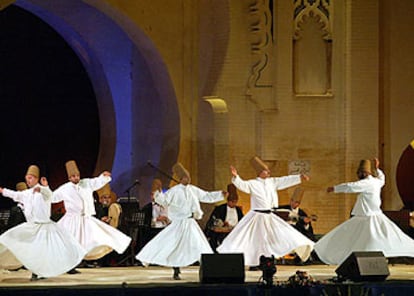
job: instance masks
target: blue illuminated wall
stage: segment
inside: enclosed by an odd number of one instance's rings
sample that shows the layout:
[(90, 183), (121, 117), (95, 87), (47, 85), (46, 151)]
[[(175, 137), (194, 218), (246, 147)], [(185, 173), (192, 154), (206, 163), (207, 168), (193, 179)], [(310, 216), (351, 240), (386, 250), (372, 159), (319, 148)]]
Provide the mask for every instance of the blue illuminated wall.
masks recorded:
[(74, 0), (18, 0), (14, 4), (34, 14), (47, 23), (62, 36), (79, 57), (89, 76), (95, 92), (99, 111), (100, 131), (100, 146), (96, 164), (95, 175), (105, 169), (111, 170), (113, 175), (112, 189), (122, 196), (125, 189), (137, 179), (142, 183), (131, 194), (140, 196), (141, 204), (149, 199), (148, 191), (151, 181), (156, 172), (147, 165), (148, 160), (162, 169), (168, 172), (177, 158), (179, 141), (179, 117), (175, 96), (168, 72), (160, 56), (149, 38), (143, 34), (139, 28), (118, 12), (112, 10), (103, 4), (95, 4), (103, 7), (92, 7), (82, 1)]

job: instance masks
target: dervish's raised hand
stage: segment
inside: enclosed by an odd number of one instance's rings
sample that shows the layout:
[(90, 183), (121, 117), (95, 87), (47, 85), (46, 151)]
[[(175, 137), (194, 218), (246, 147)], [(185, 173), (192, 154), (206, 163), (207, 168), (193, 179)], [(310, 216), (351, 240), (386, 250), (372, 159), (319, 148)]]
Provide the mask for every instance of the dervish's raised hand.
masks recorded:
[(41, 185), (46, 186), (48, 186), (48, 182), (46, 177), (41, 177), (40, 181)]
[(235, 167), (231, 165), (230, 168), (232, 176), (236, 177), (238, 173), (236, 168)]
[(302, 182), (305, 181), (309, 181), (310, 179), (310, 177), (309, 176), (305, 174), (301, 174), (300, 177)]
[(109, 176), (110, 178), (111, 174), (109, 171), (104, 171), (102, 174), (105, 176)]
[(375, 157), (373, 160), (375, 168), (378, 169), (380, 164), (380, 163), (379, 159)]

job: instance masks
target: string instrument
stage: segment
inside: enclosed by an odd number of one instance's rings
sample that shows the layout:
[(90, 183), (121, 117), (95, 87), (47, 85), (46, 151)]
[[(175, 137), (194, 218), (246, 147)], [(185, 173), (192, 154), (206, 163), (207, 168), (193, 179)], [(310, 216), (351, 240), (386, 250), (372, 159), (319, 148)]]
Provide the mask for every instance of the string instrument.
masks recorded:
[(291, 210), (289, 209), (276, 209), (275, 208), (274, 213), (280, 217), (284, 220), (288, 222), (297, 223), (297, 222), (306, 219), (304, 218), (309, 218), (311, 222), (312, 221), (317, 221), (318, 217), (318, 216), (314, 214), (305, 216), (302, 216), (298, 215)]
[(214, 216), (213, 217), (213, 222), (210, 228), (213, 232), (220, 233), (229, 233), (234, 228), (232, 227), (233, 226), (227, 225), (220, 219), (219, 219)]

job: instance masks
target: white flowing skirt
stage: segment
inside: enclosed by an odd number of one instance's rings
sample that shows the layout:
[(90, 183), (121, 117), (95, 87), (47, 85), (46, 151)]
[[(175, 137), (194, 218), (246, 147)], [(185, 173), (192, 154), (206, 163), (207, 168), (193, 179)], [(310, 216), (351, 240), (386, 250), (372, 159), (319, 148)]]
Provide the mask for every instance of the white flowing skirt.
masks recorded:
[(63, 229), (67, 231), (86, 249), (87, 253), (84, 259), (89, 260), (95, 260), (100, 258), (114, 250), (121, 255), (124, 252), (131, 242), (131, 238), (115, 228), (91, 216), (83, 216), (67, 213), (56, 223)]
[(0, 236), (0, 253), (11, 251), (17, 260), (29, 270), (41, 277), (51, 277), (60, 275), (76, 267), (82, 260), (86, 252), (78, 242), (69, 234), (57, 226), (55, 222), (41, 224), (29, 223), (25, 222), (8, 230)]
[(181, 267), (190, 265), (196, 261), (200, 260), (201, 254), (205, 253), (212, 254), (213, 252), (205, 236), (197, 222), (191, 218), (179, 220), (174, 220), (143, 247), (141, 251), (137, 254), (136, 258), (144, 264), (154, 264), (172, 267)]
[(264, 256), (269, 257), (273, 255), (277, 258), (285, 255), (294, 252), (304, 261), (308, 259), (315, 243), (306, 237), (285, 221), (273, 213), (261, 213), (253, 211), (249, 211), (240, 221), (216, 250), (220, 253), (244, 253), (245, 265), (252, 266), (257, 266), (260, 262), (260, 256)]
[(315, 250), (320, 259), (326, 264), (337, 265), (341, 264), (352, 252), (359, 251), (382, 251), (385, 257), (414, 257), (414, 240), (407, 235), (383, 213), (370, 216), (355, 216), (346, 221), (335, 228), (322, 237), (315, 245)]

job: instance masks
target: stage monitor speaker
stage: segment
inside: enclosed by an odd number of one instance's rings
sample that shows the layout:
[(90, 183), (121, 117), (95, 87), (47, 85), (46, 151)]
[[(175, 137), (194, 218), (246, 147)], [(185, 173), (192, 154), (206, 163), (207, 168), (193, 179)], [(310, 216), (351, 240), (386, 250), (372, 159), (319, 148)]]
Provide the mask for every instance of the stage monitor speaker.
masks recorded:
[(384, 255), (381, 251), (369, 251), (365, 252), (353, 252), (335, 271), (339, 277), (357, 282), (360, 281), (382, 281), (386, 279), (389, 275), (388, 263)]
[(200, 283), (244, 283), (245, 279), (244, 260), (243, 254), (239, 253), (232, 253), (230, 254), (202, 254), (201, 256), (199, 273)]

